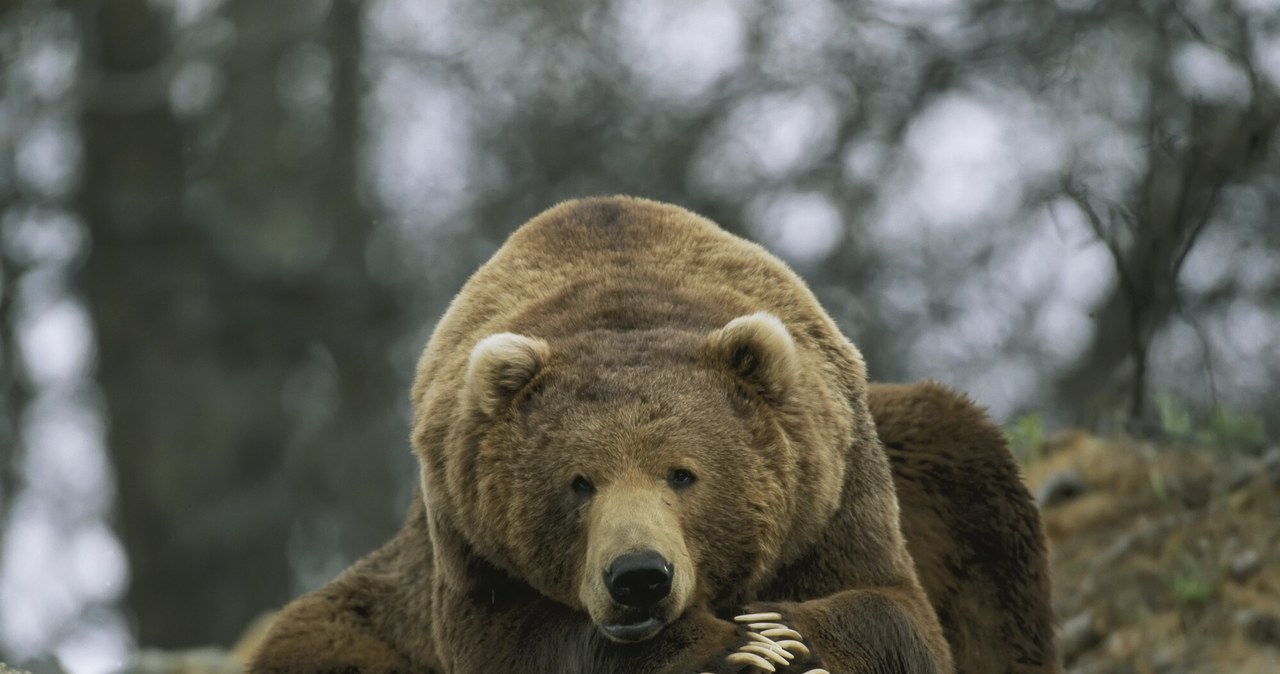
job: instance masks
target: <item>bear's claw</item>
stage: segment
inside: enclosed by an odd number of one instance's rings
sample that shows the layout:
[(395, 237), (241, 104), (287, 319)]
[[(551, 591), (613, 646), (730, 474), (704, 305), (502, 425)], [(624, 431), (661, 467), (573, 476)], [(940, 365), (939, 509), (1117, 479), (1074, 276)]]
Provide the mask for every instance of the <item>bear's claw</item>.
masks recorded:
[[(800, 641), (789, 639), (775, 642), (775, 644), (789, 652), (794, 651), (798, 654), (806, 658), (811, 656), (809, 649)], [(821, 674), (819, 669), (807, 674)]]
[(735, 621), (739, 623), (774, 622), (782, 620), (782, 615), (775, 612), (761, 613), (739, 615), (735, 617)]
[[(781, 614), (771, 612), (740, 615), (734, 618), (735, 622), (746, 628), (748, 641), (726, 657), (725, 662), (738, 666), (745, 666), (771, 673), (778, 672), (778, 665), (786, 669), (797, 656), (808, 659), (812, 653), (802, 642), (802, 634), (780, 622), (784, 619)], [(808, 669), (804, 674), (830, 674), (826, 669)]]
[(754, 632), (748, 632), (747, 636), (754, 641), (764, 645), (769, 648), (778, 652), (789, 660), (794, 658), (795, 656), (785, 649), (786, 647), (779, 648), (780, 643), (758, 633)]
[(764, 636), (769, 638), (780, 637), (799, 641), (802, 637), (798, 632), (789, 628), (782, 627), (780, 628), (773, 628), (760, 631), (759, 633)]
[(737, 665), (750, 665), (764, 670), (771, 673), (776, 672), (776, 667), (770, 662), (764, 658), (754, 653), (741, 650), (726, 657), (726, 662)]
[(793, 656), (774, 645), (772, 646), (757, 642), (753, 642), (745, 645), (739, 648), (739, 653), (753, 653), (769, 659), (776, 663), (784, 666), (788, 665)]

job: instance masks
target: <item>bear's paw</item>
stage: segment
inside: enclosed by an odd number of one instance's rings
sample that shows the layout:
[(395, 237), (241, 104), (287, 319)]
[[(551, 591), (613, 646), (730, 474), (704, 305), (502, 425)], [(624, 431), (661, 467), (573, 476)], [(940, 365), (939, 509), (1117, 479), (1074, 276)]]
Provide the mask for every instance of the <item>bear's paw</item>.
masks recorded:
[(773, 674), (788, 674), (792, 672), (807, 674), (830, 674), (814, 656), (811, 650), (805, 645), (801, 634), (784, 623), (782, 614), (775, 612), (760, 612), (740, 615), (734, 618), (743, 641), (737, 648), (723, 657), (718, 672), (728, 672), (734, 674), (755, 674), (759, 672), (767, 672)]

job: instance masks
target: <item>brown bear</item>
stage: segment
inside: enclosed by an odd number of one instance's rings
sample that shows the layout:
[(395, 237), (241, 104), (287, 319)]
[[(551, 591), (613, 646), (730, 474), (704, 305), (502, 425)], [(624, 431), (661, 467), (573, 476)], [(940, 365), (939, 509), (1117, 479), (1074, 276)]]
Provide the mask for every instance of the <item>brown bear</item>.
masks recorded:
[(863, 360), (796, 275), (767, 252), (678, 207), (617, 196), (566, 202), (528, 222), (467, 282), (438, 325), (419, 363), (413, 393), (413, 446), (421, 464), (421, 488), (400, 535), (323, 587), (285, 608), (249, 668), (254, 673), (664, 673), (723, 672), (981, 674), (1059, 672), (1053, 641), (1045, 551), (1039, 520), (998, 429), (970, 402), (934, 384), (868, 388)]

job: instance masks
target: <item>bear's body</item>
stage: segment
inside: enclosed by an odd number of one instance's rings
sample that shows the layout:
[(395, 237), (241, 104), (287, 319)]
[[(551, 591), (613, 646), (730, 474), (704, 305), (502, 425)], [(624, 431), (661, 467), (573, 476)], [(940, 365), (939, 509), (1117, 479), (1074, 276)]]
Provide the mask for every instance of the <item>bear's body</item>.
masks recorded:
[(636, 199), (610, 198), (563, 203), (527, 224), (467, 283), (438, 326), (419, 364), (414, 391), (414, 448), (422, 463), (422, 489), (398, 538), (283, 612), (250, 669), (254, 672), (413, 672), (682, 673), (762, 670), (946, 674), (956, 663), (964, 674), (1056, 672), (1044, 548), (1035, 511), (997, 430), (968, 402), (935, 386), (867, 388), (864, 363), (797, 276), (766, 252), (679, 208)]

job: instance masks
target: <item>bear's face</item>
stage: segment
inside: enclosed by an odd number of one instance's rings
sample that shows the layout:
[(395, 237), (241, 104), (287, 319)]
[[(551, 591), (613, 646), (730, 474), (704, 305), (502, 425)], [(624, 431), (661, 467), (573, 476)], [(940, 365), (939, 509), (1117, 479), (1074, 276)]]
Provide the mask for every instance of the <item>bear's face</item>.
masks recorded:
[(747, 593), (776, 566), (798, 489), (792, 443), (785, 430), (789, 391), (795, 384), (795, 348), (784, 325), (768, 314), (754, 314), (702, 335), (669, 331), (597, 333), (549, 342), (530, 336), (502, 333), (481, 340), (472, 351), (464, 394), (469, 438), (474, 439), (467, 460), (452, 462), (450, 482), (470, 485), (462, 500), (476, 505), (459, 512), (474, 548), (492, 563), (521, 578), (548, 597), (585, 612), (605, 635), (620, 642), (649, 639), (694, 603), (725, 603)]

